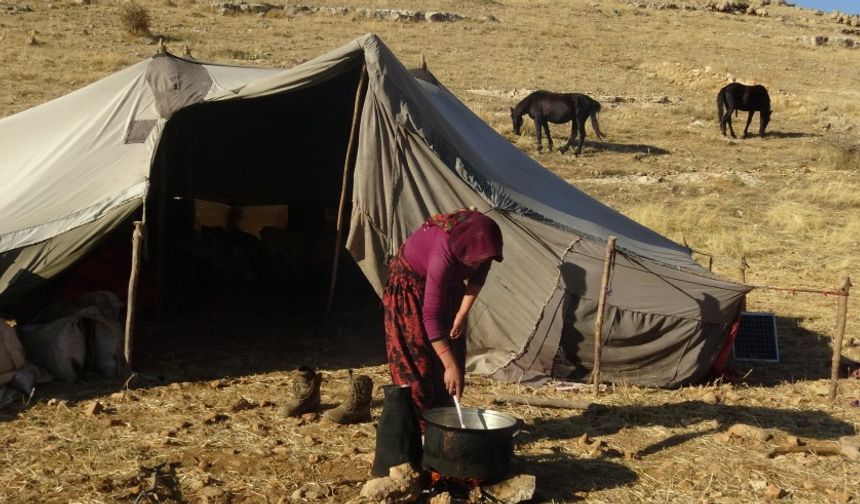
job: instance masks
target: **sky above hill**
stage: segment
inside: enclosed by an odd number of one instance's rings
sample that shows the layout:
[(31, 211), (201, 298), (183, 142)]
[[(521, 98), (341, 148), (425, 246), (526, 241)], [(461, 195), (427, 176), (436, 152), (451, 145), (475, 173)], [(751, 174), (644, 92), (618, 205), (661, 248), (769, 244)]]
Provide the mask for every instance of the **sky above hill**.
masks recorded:
[(826, 12), (830, 12), (834, 9), (843, 12), (855, 14), (860, 14), (860, 0), (793, 0), (797, 5), (803, 7), (819, 9)]

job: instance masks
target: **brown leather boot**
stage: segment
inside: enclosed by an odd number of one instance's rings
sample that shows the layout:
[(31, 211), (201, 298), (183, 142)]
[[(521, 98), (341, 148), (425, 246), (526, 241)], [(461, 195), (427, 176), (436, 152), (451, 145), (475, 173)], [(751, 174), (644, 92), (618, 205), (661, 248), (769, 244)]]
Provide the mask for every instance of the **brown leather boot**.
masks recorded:
[(320, 407), (320, 389), (322, 374), (316, 372), (311, 368), (307, 366), (300, 366), (295, 372), (293, 383), (293, 397), (286, 402), (279, 412), (282, 416), (297, 417), (309, 412), (316, 410)]
[(371, 420), (370, 407), (372, 396), (373, 383), (371, 378), (366, 375), (353, 375), (350, 369), (350, 386), (347, 398), (341, 404), (335, 408), (324, 412), (323, 417), (339, 424), (349, 424), (367, 422)]

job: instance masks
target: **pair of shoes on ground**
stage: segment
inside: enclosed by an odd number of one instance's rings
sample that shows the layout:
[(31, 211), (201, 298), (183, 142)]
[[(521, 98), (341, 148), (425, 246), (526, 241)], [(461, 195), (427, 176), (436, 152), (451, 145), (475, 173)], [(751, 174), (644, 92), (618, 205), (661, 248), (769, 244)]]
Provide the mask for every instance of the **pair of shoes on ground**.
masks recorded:
[[(349, 424), (367, 422), (371, 420), (370, 408), (373, 384), (371, 377), (364, 375), (355, 375), (349, 370), (350, 385), (347, 397), (340, 405), (323, 413), (323, 417), (336, 423), (343, 424)], [(320, 387), (322, 380), (322, 374), (307, 366), (301, 366), (295, 371), (293, 383), (293, 396), (280, 410), (281, 416), (297, 417), (310, 412), (316, 411), (321, 407), (320, 392)]]

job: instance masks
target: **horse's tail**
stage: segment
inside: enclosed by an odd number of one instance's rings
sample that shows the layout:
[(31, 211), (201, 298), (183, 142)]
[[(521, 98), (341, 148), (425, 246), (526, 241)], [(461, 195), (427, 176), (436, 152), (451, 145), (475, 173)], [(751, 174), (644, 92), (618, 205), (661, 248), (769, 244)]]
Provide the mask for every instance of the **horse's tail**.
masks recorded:
[(724, 90), (720, 90), (717, 96), (717, 114), (718, 112), (717, 123), (721, 123), (724, 113)]
[(598, 115), (601, 109), (601, 104), (597, 101), (593, 99), (591, 109), (589, 114), (592, 128), (596, 136), (600, 139), (604, 139), (605, 137), (599, 128)]

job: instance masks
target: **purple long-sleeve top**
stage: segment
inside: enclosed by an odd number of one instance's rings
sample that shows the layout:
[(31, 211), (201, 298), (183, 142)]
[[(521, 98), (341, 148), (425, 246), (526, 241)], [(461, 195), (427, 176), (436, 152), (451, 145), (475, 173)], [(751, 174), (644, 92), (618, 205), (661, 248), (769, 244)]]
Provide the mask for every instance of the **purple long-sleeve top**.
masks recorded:
[(404, 244), (403, 254), (406, 260), (415, 272), (425, 280), (424, 296), (422, 308), (423, 323), (429, 339), (433, 341), (448, 336), (454, 313), (449, 313), (450, 297), (458, 285), (468, 279), (469, 285), (483, 286), (490, 268), (491, 261), (484, 261), (476, 268), (465, 265), (454, 256), (449, 245), (449, 234), (434, 224), (425, 224), (410, 236)]

